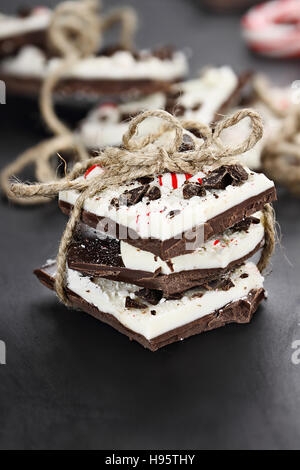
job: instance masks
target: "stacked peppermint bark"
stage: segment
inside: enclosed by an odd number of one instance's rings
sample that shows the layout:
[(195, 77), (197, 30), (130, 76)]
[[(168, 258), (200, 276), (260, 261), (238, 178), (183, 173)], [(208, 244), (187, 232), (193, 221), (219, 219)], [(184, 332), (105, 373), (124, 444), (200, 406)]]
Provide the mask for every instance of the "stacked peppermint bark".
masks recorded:
[[(195, 175), (166, 173), (155, 177), (145, 177), (116, 188), (109, 188), (85, 202), (81, 221), (68, 252), (67, 281), (67, 295), (71, 303), (113, 327), (153, 351), (163, 346), (201, 332), (216, 328), (232, 322), (248, 323), (265, 295), (262, 277), (254, 263), (247, 261), (264, 245), (264, 223), (262, 209), (276, 198), (274, 184), (265, 175), (252, 172), (239, 164), (222, 166), (214, 170), (207, 168)], [(64, 213), (69, 215), (79, 195), (76, 190), (60, 192), (59, 205)], [(53, 289), (56, 266), (52, 262), (35, 272), (41, 282)], [(96, 166), (89, 169), (81, 178), (90, 179), (104, 170)]]

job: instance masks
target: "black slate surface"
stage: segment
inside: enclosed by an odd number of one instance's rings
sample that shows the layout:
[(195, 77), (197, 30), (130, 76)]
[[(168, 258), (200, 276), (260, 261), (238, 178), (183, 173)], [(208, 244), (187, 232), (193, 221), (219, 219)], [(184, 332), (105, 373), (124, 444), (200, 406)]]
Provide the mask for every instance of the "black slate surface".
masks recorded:
[[(173, 345), (156, 353), (151, 353), (85, 314), (64, 308), (32, 275), (32, 270), (54, 255), (66, 220), (54, 203), (42, 207), (18, 208), (1, 199), (1, 286), (0, 340), (5, 341), (7, 348), (7, 365), (0, 365), (0, 448), (5, 449), (70, 449), (167, 449), (229, 449), (282, 449), (300, 448), (300, 366), (292, 365), (292, 342), (300, 339), (300, 264), (299, 259), (300, 201), (281, 190), (276, 208), (282, 232), (282, 248), (278, 247), (267, 283), (269, 298), (249, 326), (232, 326)], [(288, 83), (299, 77), (298, 63), (291, 61), (284, 62), (268, 61), (249, 55), (240, 39), (239, 20), (236, 16), (215, 16), (201, 12), (196, 2), (184, 0), (135, 0), (128, 3), (138, 6), (142, 19), (138, 40), (140, 46), (166, 42), (189, 48), (193, 53), (191, 69), (195, 73), (202, 65), (229, 63), (237, 69), (251, 68), (268, 72), (277, 82)], [(7, 104), (0, 107), (0, 166), (11, 161), (17, 154), (43, 137), (35, 106), (31, 103), (9, 98)], [(1, 0), (1, 10), (10, 12), (21, 2)]]

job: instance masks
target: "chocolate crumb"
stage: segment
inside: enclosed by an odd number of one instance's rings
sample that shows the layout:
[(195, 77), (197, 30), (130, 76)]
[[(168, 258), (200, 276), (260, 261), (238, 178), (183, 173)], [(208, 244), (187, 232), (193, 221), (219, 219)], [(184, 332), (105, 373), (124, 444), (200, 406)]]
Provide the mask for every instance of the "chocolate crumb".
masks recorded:
[(202, 286), (205, 288), (205, 289), (210, 291), (219, 289), (220, 290), (226, 291), (233, 287), (234, 287), (234, 283), (228, 278), (227, 278), (220, 279), (209, 282)]
[(250, 276), (246, 273), (242, 273), (244, 274), (241, 274), (240, 278), (243, 279), (247, 278)]
[(151, 312), (151, 315), (155, 316), (156, 315), (156, 311), (155, 310), (151, 310), (150, 314)]
[(180, 210), (173, 210), (168, 213), (168, 217), (171, 219), (173, 218), (180, 213)]
[(151, 304), (152, 305), (157, 305), (161, 299), (162, 297), (162, 292), (158, 290), (145, 288), (138, 291), (135, 294), (135, 295), (145, 301)]
[(206, 195), (206, 191), (202, 185), (200, 183), (196, 182), (190, 182), (188, 183), (186, 182), (183, 187), (183, 195), (184, 199), (189, 199), (195, 196), (201, 197)]
[(204, 293), (202, 292), (197, 292), (196, 294), (195, 292), (192, 296), (192, 298), (199, 298), (203, 297)]
[(128, 295), (126, 298), (125, 304), (125, 308), (130, 309), (142, 309), (147, 308), (147, 306), (141, 302), (135, 299), (131, 299)]

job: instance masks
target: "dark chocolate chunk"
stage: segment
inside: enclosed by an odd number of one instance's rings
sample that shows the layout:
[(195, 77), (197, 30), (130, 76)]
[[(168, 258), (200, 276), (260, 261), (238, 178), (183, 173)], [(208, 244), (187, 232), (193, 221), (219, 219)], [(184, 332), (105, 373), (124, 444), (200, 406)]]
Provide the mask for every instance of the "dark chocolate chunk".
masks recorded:
[(110, 204), (118, 208), (118, 207), (123, 206), (128, 206), (128, 207), (136, 204), (141, 201), (149, 189), (149, 185), (143, 185), (138, 187), (131, 190), (127, 190), (118, 198), (119, 199), (115, 198), (112, 199)]
[(154, 179), (153, 177), (147, 176), (143, 176), (145, 177), (141, 177), (137, 178), (137, 181), (141, 184), (147, 184), (151, 183)]
[(114, 207), (119, 208), (120, 204), (119, 205), (119, 200), (118, 198), (114, 198), (110, 201), (110, 205)]
[(156, 310), (151, 310), (150, 314), (151, 312), (151, 315), (155, 316), (156, 314)]
[(251, 216), (244, 219), (233, 226), (232, 229), (234, 231), (239, 231), (237, 232), (243, 231), (247, 232), (251, 224), (259, 224), (261, 220), (255, 217)]
[(158, 186), (152, 186), (149, 190), (146, 195), (149, 199), (150, 200), (156, 200), (161, 198), (161, 192)]
[(223, 165), (218, 168), (210, 173), (207, 177), (203, 179), (203, 186), (207, 189), (225, 189), (227, 186), (232, 185), (236, 186), (241, 184), (248, 179), (248, 174), (244, 168), (239, 164), (235, 164), (233, 165)]
[(162, 297), (162, 293), (161, 291), (152, 289), (145, 288), (136, 292), (135, 295), (145, 301), (151, 304), (152, 305), (157, 305), (161, 299)]
[(179, 152), (190, 151), (195, 149), (195, 145), (193, 141), (193, 140), (190, 135), (186, 134), (183, 135), (183, 140), (181, 145), (179, 148)]
[(196, 182), (190, 182), (188, 183), (186, 182), (183, 187), (183, 195), (184, 199), (189, 199), (195, 196), (201, 197), (206, 195), (206, 191), (205, 189), (200, 183)]
[(131, 299), (128, 295), (126, 298), (125, 304), (125, 308), (130, 309), (143, 309), (148, 307), (144, 304), (135, 299)]

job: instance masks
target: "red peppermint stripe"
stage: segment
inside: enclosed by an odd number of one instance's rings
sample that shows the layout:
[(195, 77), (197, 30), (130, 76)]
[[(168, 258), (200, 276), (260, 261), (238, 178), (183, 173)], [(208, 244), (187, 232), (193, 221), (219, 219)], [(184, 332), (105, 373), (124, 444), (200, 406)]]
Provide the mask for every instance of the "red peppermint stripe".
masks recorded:
[(101, 165), (97, 164), (98, 165), (94, 165), (89, 168), (86, 172), (84, 176), (84, 178), (88, 178), (86, 177), (97, 167), (101, 168)]
[(171, 173), (172, 183), (172, 185), (173, 189), (177, 189), (178, 187), (178, 182), (177, 175), (173, 173)]

